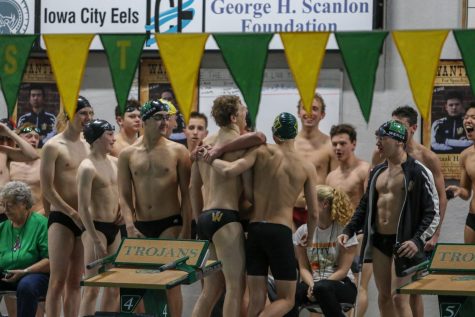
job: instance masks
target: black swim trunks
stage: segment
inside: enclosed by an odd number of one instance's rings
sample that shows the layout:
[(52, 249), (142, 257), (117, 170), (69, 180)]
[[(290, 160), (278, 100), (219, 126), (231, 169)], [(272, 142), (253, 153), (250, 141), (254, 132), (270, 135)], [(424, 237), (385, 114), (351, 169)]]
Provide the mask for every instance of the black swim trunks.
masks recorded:
[(220, 209), (211, 209), (202, 212), (198, 218), (197, 226), (197, 230), (198, 236), (200, 240), (207, 240), (212, 241), (213, 235), (221, 228), (225, 225), (232, 222), (239, 222), (239, 214), (236, 210)]
[(159, 238), (162, 233), (167, 229), (176, 226), (183, 226), (183, 220), (181, 215), (172, 215), (174, 216), (167, 217), (159, 220), (149, 221), (136, 221), (134, 224), (135, 226), (144, 236), (152, 238)]
[(376, 231), (373, 235), (373, 246), (383, 253), (385, 255), (392, 258), (393, 254), (394, 246), (396, 242), (396, 234), (381, 234), (377, 232)]
[(71, 230), (75, 237), (81, 236), (82, 232), (84, 232), (84, 229), (78, 227), (70, 217), (64, 213), (59, 211), (51, 211), (48, 217), (48, 228), (54, 223), (58, 223), (66, 227), (70, 230)]
[(96, 221), (93, 221), (95, 229), (98, 231), (102, 232), (106, 238), (107, 242), (107, 246), (111, 245), (115, 240), (116, 236), (120, 229), (120, 228), (117, 224), (113, 223)]
[(279, 224), (260, 222), (251, 222), (248, 227), (248, 236), (246, 242), (246, 260), (247, 274), (254, 276), (268, 276), (269, 266), (275, 280), (281, 280), (294, 281), (297, 277), (297, 263), (295, 256), (291, 229), (285, 225)]
[(470, 228), (475, 231), (475, 213), (468, 213), (465, 224)]

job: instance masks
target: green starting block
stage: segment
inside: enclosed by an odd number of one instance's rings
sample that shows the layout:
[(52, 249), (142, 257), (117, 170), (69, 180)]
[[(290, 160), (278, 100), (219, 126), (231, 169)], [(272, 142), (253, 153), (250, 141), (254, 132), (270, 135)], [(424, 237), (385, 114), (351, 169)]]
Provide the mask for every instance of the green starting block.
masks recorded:
[(471, 317), (475, 316), (475, 244), (437, 244), (429, 265), (424, 267), (419, 267), (419, 271), (412, 277), (413, 281), (397, 290), (400, 294), (415, 294), (438, 295), (440, 316), (445, 317)]
[(88, 269), (100, 265), (99, 274), (82, 281), (80, 285), (95, 287), (113, 287), (120, 288), (120, 302), (121, 316), (131, 316), (141, 299), (143, 299), (147, 316), (170, 317), (167, 301), (167, 290), (182, 284), (189, 285), (216, 271), (221, 269), (221, 261), (207, 261), (209, 241), (191, 240), (138, 239), (128, 238), (123, 240), (116, 254), (96, 261), (89, 264)]

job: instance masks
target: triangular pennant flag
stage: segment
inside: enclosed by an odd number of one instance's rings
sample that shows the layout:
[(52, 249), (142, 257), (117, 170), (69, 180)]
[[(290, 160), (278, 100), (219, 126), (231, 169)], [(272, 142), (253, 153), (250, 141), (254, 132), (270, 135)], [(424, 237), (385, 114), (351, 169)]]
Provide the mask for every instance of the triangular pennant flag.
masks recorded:
[(207, 39), (209, 34), (155, 34), (161, 57), (174, 92), (181, 112), (187, 124), (192, 110), (194, 100), (194, 96), (197, 85), (198, 75), (202, 57)]
[(147, 37), (146, 34), (101, 34), (100, 38), (106, 52), (111, 73), (114, 88), (120, 112), (123, 115), (132, 83), (144, 44)]
[(33, 43), (37, 39), (37, 35), (0, 35), (0, 74), (1, 86), (7, 105), (8, 117), (12, 116), (15, 106), (19, 89), (23, 76), (23, 75)]
[(378, 65), (382, 47), (388, 32), (337, 32), (335, 35), (349, 78), (366, 122), (368, 122), (371, 112), (376, 72)]
[(43, 35), (47, 50), (47, 52), (56, 81), (57, 86), (66, 112), (71, 122), (74, 117), (77, 105), (77, 100), (89, 51), (90, 44), (95, 35), (93, 34), (57, 34), (53, 35)]
[(414, 99), (421, 115), (425, 120), (429, 119), (433, 91), (433, 87), (442, 48), (449, 31), (447, 30), (432, 31), (393, 31), (392, 35), (405, 67)]
[(251, 121), (255, 124), (259, 106), (261, 94), (261, 90), (268, 53), (268, 45), (274, 34), (261, 33), (263, 34), (212, 34), (222, 53), (225, 62), (235, 82), (242, 94), (249, 111), (251, 117)]
[(462, 56), (465, 69), (471, 85), (472, 92), (475, 96), (475, 30), (454, 30), (453, 33)]
[(315, 92), (318, 82), (318, 78), (322, 62), (324, 57), (329, 34), (328, 32), (293, 33), (284, 32), (279, 34), (283, 43), (287, 61), (302, 100), (305, 110), (310, 114)]

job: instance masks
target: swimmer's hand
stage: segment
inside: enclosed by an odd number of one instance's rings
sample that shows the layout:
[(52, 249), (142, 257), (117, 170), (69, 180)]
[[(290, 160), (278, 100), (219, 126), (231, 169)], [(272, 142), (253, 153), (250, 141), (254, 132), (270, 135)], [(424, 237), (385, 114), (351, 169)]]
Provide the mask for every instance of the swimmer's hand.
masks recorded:
[(131, 238), (145, 238), (145, 236), (134, 226), (130, 227), (126, 227), (127, 232), (127, 236)]
[(413, 255), (416, 255), (418, 251), (418, 248), (414, 242), (410, 240), (406, 240), (408, 241), (403, 242), (397, 251), (397, 256), (400, 257), (404, 257), (411, 258), (415, 256)]
[(94, 250), (95, 258), (96, 260), (101, 259), (107, 256), (107, 249), (105, 245), (101, 242), (99, 241), (96, 243), (95, 241), (93, 248), (94, 246)]
[(117, 215), (117, 217), (115, 221), (114, 222), (115, 225), (121, 225), (125, 224), (125, 221), (120, 211), (119, 211)]
[(347, 246), (346, 245), (349, 238), (349, 236), (345, 234), (340, 234), (337, 238), (339, 245), (345, 248), (346, 250)]
[(314, 294), (313, 296), (313, 291), (314, 285), (310, 285), (308, 288), (307, 293), (307, 297), (311, 302), (315, 302), (316, 300)]
[(218, 145), (216, 145), (212, 147), (210, 146), (207, 150), (206, 156), (205, 154), (204, 156), (205, 161), (210, 164), (212, 163), (214, 159), (221, 157), (223, 154), (222, 147)]
[[(462, 190), (461, 187), (454, 185), (449, 185), (451, 186), (447, 186), (445, 190), (446, 190), (446, 195), (448, 200), (452, 199), (453, 198), (458, 197), (461, 193)], [(450, 191), (453, 194), (449, 194)], [(452, 197), (449, 197), (450, 196)]]
[(83, 225), (81, 217), (80, 217), (78, 212), (74, 212), (72, 216), (71, 217), (71, 218), (78, 228), (84, 228), (84, 225)]

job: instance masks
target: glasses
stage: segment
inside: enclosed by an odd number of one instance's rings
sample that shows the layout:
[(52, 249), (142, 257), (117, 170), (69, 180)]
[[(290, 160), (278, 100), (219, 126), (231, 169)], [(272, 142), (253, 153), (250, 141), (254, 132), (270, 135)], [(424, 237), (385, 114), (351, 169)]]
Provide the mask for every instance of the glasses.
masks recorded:
[(170, 115), (168, 114), (163, 114), (157, 113), (153, 115), (152, 118), (157, 121), (161, 121), (163, 120), (168, 121), (170, 119)]
[(41, 132), (41, 130), (36, 127), (27, 127), (20, 129), (20, 134), (26, 133), (35, 132), (38, 134), (42, 133)]

